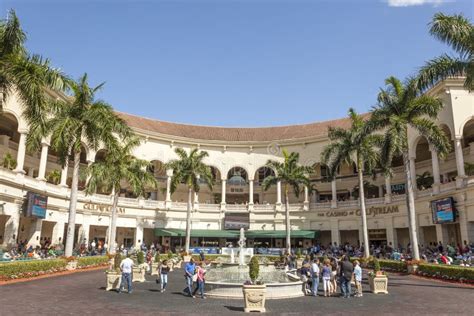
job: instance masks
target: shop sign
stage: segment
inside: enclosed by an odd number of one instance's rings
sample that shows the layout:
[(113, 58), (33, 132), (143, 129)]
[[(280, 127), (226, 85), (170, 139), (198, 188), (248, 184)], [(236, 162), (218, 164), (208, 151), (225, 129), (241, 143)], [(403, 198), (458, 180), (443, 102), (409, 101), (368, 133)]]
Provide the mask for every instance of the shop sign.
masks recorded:
[[(374, 217), (381, 214), (387, 214), (396, 213), (400, 212), (398, 206), (384, 206), (382, 207), (371, 207), (366, 209), (366, 212), (367, 216), (371, 216)], [(339, 217), (354, 216), (354, 215), (358, 216), (362, 215), (360, 210), (350, 211), (346, 211), (336, 210), (334, 211), (329, 211), (325, 213), (319, 213), (318, 216), (323, 217)]]
[[(83, 208), (86, 210), (99, 211), (97, 212), (104, 213), (111, 213), (112, 207), (113, 206), (107, 205), (97, 204), (89, 203), (85, 203)], [(125, 209), (121, 207), (117, 207), (117, 213), (125, 213)]]

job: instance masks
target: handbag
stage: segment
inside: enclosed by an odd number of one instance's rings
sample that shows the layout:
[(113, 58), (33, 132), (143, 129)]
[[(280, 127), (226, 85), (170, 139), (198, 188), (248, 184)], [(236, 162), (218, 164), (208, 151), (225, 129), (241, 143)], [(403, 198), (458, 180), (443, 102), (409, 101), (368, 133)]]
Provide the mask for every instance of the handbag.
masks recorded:
[(193, 282), (197, 282), (197, 276), (198, 278), (197, 273), (193, 275), (192, 280)]

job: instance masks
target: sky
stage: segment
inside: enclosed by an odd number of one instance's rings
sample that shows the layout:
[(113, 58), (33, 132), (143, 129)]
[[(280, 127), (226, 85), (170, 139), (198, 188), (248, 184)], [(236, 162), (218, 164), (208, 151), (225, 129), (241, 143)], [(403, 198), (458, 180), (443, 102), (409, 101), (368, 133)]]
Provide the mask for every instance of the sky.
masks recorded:
[(179, 0), (172, 1), (118, 0), (0, 0), (0, 11), (4, 19), (9, 9), (15, 9), (28, 36), (27, 46), (29, 51), (50, 58), (53, 64), (75, 79), (87, 72), (92, 86), (105, 81), (104, 89), (96, 96), (120, 111), (166, 121), (203, 125), (250, 127), (299, 124), (346, 117), (349, 106), (360, 112), (366, 112), (376, 104), (376, 95), (387, 77), (393, 75), (402, 79), (412, 74), (429, 59), (444, 53), (451, 53), (449, 47), (430, 36), (428, 23), (436, 12), (463, 14), (473, 21), (474, 2), (469, 0)]

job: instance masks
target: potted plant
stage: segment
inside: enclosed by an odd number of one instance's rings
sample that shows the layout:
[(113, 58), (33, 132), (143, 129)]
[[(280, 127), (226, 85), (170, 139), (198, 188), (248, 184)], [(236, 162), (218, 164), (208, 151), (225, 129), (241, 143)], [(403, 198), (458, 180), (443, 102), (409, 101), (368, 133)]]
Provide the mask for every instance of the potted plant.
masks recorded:
[(251, 281), (246, 281), (243, 286), (243, 292), (245, 304), (244, 312), (250, 312), (254, 311), (259, 312), (265, 312), (265, 299), (266, 287), (261, 281), (257, 281), (259, 276), (259, 262), (257, 257), (253, 256), (249, 263), (249, 276)]
[(58, 170), (52, 170), (52, 171), (48, 173), (47, 178), (46, 176), (47, 182), (48, 182), (56, 185), (60, 183), (61, 177), (61, 172)]
[(160, 255), (158, 251), (155, 255), (153, 262), (151, 264), (151, 268), (150, 275), (158, 275), (158, 268), (160, 261)]
[(386, 274), (380, 269), (380, 264), (379, 262), (375, 257), (373, 261), (374, 270), (368, 274), (368, 279), (370, 287), (371, 292), (376, 294), (381, 293), (388, 294), (387, 287), (388, 289), (388, 278)]
[(10, 153), (6, 153), (3, 158), (2, 165), (5, 168), (10, 170), (14, 170), (16, 168), (17, 164), (17, 162), (15, 158), (14, 159)]
[(77, 267), (77, 262), (76, 257), (72, 256), (68, 257), (65, 257), (66, 263), (67, 261), (66, 269), (69, 270), (75, 270)]
[(106, 272), (107, 284), (106, 289), (107, 291), (114, 290), (118, 290), (120, 285), (121, 279), (120, 263), (122, 259), (121, 255), (118, 253), (116, 253), (112, 260), (112, 266), (109, 266), (109, 268)]
[(406, 262), (407, 264), (407, 272), (410, 274), (416, 274), (417, 271), (420, 263), (423, 263), (423, 260), (411, 260)]
[(138, 251), (136, 258), (137, 267), (133, 267), (133, 273), (132, 278), (133, 282), (145, 282), (145, 278), (146, 266), (144, 254), (142, 251)]

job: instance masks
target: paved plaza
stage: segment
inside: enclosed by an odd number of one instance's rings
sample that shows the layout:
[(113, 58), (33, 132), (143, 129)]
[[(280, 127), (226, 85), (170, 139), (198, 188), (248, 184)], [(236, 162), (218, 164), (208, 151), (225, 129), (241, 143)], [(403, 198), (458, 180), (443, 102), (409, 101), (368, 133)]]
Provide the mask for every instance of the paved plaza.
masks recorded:
[[(83, 314), (106, 315), (177, 315), (194, 313), (200, 315), (243, 314), (243, 300), (205, 299), (184, 297), (180, 291), (185, 287), (182, 269), (170, 273), (169, 288), (165, 293), (160, 293), (152, 275), (147, 277), (147, 283), (134, 283), (134, 290), (132, 294), (109, 292), (105, 291), (105, 273), (101, 270), (68, 275), (42, 279), (32, 281), (0, 286), (0, 315), (68, 315)], [(474, 307), (474, 287), (465, 286), (428, 280), (410, 276), (391, 274), (389, 284), (390, 295), (376, 295), (368, 292), (368, 284), (364, 283), (364, 297), (351, 299), (316, 297), (305, 297), (267, 301), (267, 314), (298, 315), (333, 314), (404, 314), (408, 315), (419, 314), (443, 314), (472, 315)]]

